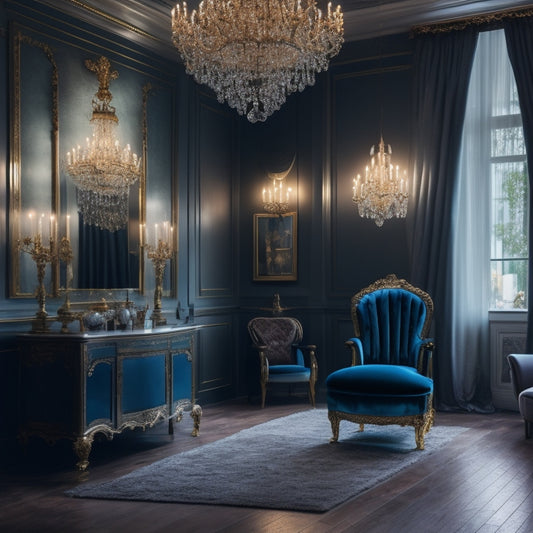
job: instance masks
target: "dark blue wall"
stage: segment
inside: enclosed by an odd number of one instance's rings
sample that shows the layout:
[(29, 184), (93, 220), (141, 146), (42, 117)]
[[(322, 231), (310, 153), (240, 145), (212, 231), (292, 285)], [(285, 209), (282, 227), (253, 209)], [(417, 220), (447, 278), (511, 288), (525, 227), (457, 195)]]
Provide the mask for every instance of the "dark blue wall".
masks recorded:
[[(86, 52), (105, 54), (129, 73), (122, 78), (135, 86), (146, 79), (161, 83), (173, 93), (167, 108), (157, 111), (173, 118), (172, 163), (172, 179), (167, 193), (176, 200), (179, 244), (177, 265), (171, 271), (177, 294), (165, 298), (163, 306), (171, 323), (179, 300), (182, 307), (195, 306), (195, 323), (210, 326), (199, 333), (196, 380), (200, 404), (248, 394), (256, 388), (258, 376), (249, 374), (250, 353), (246, 325), (251, 317), (268, 312), (274, 292), (280, 294), (282, 306), (303, 321), (305, 340), (318, 346), (319, 390), (329, 372), (349, 362), (343, 343), (352, 333), (348, 301), (356, 291), (387, 273), (409, 277), (407, 226), (403, 220), (386, 221), (382, 229), (359, 217), (351, 200), (352, 177), (367, 164), (370, 146), (377, 143), (381, 132), (394, 151), (393, 159), (402, 166), (408, 163), (412, 43), (405, 35), (346, 45), (327, 71), (318, 76), (316, 85), (289, 97), (286, 104), (265, 123), (250, 124), (185, 75), (183, 67), (148, 52), (123, 38), (58, 15), (36, 1), (17, 2), (6, 1), (1, 9), (0, 70), (5, 81), (8, 76), (9, 21), (17, 21), (27, 33), (37, 36), (55, 48), (64, 78), (72, 80)], [(290, 208), (298, 212), (297, 254), (298, 280), (280, 282), (252, 281), (253, 213), (262, 212), (261, 195), (269, 171), (279, 171), (288, 166), (294, 155), (297, 159), (288, 179), (298, 198)], [(16, 332), (29, 329), (29, 320), (36, 309), (35, 299), (9, 299), (7, 288), (8, 245), (6, 232), (8, 199), (8, 83), (0, 84), (0, 247), (2, 254), (0, 273), (4, 282), (0, 288), (0, 419), (9, 421), (0, 430), (0, 438), (13, 434), (16, 423)], [(73, 96), (74, 87), (60, 97), (61, 106)], [(61, 303), (50, 301), (50, 313)]]

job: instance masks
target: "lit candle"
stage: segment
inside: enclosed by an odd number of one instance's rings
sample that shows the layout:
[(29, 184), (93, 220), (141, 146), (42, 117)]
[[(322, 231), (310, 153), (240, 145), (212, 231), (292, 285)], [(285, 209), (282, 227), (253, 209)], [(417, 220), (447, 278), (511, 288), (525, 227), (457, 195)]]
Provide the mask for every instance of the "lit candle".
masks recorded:
[(158, 245), (158, 224), (156, 223), (154, 227), (154, 235), (155, 245), (153, 246), (157, 247)]
[(54, 216), (55, 215), (51, 214), (49, 220), (49, 243), (52, 243), (54, 240)]
[(38, 231), (37, 233), (40, 239), (42, 236), (42, 219), (44, 216), (44, 214), (43, 214), (39, 217), (38, 226)]
[(66, 216), (66, 238), (70, 243), (70, 216), (68, 213)]
[(174, 240), (173, 227), (171, 224), (170, 229), (170, 247), (173, 252), (174, 250)]
[(30, 236), (33, 238), (35, 234), (34, 221), (33, 213), (31, 211), (28, 215), (29, 220), (29, 224)]
[(266, 190), (267, 189), (263, 188), (262, 195), (262, 200), (264, 204), (266, 200)]

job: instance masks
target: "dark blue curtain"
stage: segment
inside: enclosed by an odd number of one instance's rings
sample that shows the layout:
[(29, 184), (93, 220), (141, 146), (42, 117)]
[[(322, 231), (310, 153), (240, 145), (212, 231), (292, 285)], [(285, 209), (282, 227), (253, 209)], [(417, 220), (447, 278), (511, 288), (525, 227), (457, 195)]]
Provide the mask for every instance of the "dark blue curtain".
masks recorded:
[(450, 318), (452, 310), (451, 289), (453, 256), (452, 252), (456, 194), (458, 189), (458, 168), (463, 126), (469, 82), (479, 29), (472, 27), (459, 32), (427, 34), (416, 37), (414, 60), (414, 118), (412, 142), (413, 150), (412, 177), (408, 224), (411, 231), (411, 281), (428, 292), (433, 297), (435, 308), (433, 330), (436, 346), (434, 368), (436, 405), (441, 409), (460, 408), (454, 389), (454, 367), (457, 362), (452, 360), (451, 340), (453, 332)]
[(86, 289), (107, 288), (130, 288), (138, 285), (132, 283), (130, 272), (130, 255), (128, 251), (128, 236), (126, 228), (113, 232), (101, 229), (95, 226), (83, 224), (83, 215), (79, 214), (79, 247), (80, 253), (78, 271), (78, 287)]
[(529, 204), (530, 208), (529, 225), (529, 259), (528, 282), (528, 323), (526, 349), (527, 353), (533, 353), (533, 298), (531, 297), (533, 285), (533, 218), (531, 214), (531, 206), (533, 206), (533, 166), (531, 162), (533, 158), (533, 17), (509, 19), (504, 21), (504, 26), (509, 57), (511, 62), (517, 86), (520, 104), (526, 148), (528, 157), (529, 191)]

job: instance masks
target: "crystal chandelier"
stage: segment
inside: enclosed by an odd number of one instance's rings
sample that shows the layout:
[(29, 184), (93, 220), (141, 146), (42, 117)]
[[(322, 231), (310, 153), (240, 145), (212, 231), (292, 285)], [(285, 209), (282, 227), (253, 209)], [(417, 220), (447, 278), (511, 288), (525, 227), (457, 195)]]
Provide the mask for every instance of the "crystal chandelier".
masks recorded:
[(358, 206), (359, 216), (373, 219), (378, 227), (382, 226), (385, 220), (393, 217), (405, 219), (407, 212), (408, 193), (406, 171), (400, 176), (399, 166), (394, 167), (391, 162), (392, 151), (390, 145), (385, 145), (382, 136), (376, 153), (374, 145), (370, 150), (371, 162), (366, 168), (364, 179), (359, 174), (353, 181), (353, 193), (352, 200)]
[(270, 115), (281, 107), (289, 94), (314, 84), (316, 73), (327, 70), (329, 59), (339, 53), (343, 40), (343, 16), (339, 6), (334, 10), (329, 2), (326, 15), (317, 6), (315, 0), (204, 0), (189, 16), (186, 1), (172, 9), (172, 39), (185, 64), (186, 70), (197, 82), (208, 86), (215, 91), (219, 102), (226, 102), (253, 123), (266, 120)]
[(98, 61), (86, 60), (85, 64), (88, 69), (96, 73), (99, 83), (99, 88), (92, 102), (92, 117), (90, 121), (93, 129), (92, 139), (87, 139), (86, 146), (74, 148), (67, 154), (66, 169), (77, 188), (77, 198), (78, 210), (82, 216), (85, 224), (92, 225), (111, 231), (116, 231), (126, 226), (129, 214), (129, 189), (142, 175), (141, 161), (128, 145), (122, 149), (115, 135), (118, 122), (114, 107), (110, 105), (113, 96), (109, 90), (110, 81), (118, 78), (118, 73), (111, 70), (111, 64), (107, 58), (101, 56)]

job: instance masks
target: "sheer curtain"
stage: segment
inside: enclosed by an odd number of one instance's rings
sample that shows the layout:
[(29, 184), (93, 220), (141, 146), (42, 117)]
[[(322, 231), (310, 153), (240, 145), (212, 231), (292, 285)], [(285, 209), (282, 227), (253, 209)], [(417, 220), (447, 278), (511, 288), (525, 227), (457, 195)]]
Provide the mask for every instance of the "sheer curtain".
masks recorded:
[(456, 206), (457, 219), (453, 237), (452, 300), (451, 313), (452, 337), (451, 354), (454, 395), (458, 407), (466, 410), (491, 411), (489, 329), (488, 319), (490, 278), (491, 178), (491, 118), (493, 113), (500, 114), (507, 112), (505, 102), (509, 97), (512, 72), (507, 53), (503, 30), (480, 33), (471, 76), (463, 132)]

